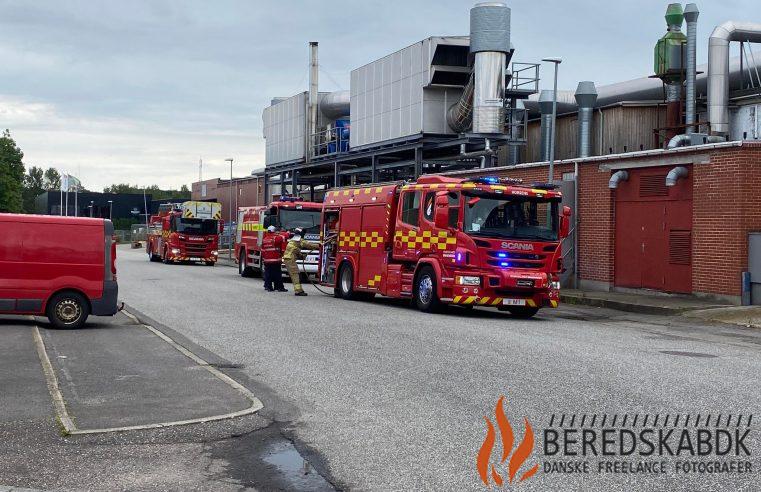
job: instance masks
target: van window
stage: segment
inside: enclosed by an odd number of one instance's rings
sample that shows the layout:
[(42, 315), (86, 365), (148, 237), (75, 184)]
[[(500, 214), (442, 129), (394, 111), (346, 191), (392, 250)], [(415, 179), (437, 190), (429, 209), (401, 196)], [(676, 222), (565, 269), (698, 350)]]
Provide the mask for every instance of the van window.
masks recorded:
[(402, 221), (408, 225), (419, 226), (420, 192), (414, 191), (416, 192), (406, 192), (403, 197), (402, 202)]

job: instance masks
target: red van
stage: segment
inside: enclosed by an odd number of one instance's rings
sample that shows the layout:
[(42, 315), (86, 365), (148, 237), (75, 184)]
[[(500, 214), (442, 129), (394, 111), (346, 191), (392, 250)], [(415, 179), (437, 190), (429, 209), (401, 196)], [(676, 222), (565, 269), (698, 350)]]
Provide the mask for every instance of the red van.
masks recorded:
[(90, 218), (34, 215), (0, 214), (0, 314), (45, 315), (53, 325), (59, 328), (80, 328), (89, 315), (107, 316), (117, 313), (116, 244), (113, 238), (113, 225), (110, 220)]

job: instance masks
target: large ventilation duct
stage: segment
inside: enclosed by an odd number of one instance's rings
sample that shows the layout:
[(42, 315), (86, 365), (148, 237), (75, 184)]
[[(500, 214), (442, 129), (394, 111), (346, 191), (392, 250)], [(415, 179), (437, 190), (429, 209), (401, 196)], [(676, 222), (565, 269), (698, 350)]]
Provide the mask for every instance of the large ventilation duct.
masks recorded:
[(609, 180), (609, 189), (617, 189), (621, 182), (628, 181), (629, 177), (628, 171), (624, 170), (619, 170), (614, 173)]
[(696, 121), (696, 56), (697, 34), (697, 21), (699, 14), (698, 8), (694, 2), (686, 5), (684, 12), (684, 16), (687, 26), (686, 82), (686, 101), (685, 122), (688, 126), (686, 130), (687, 134), (693, 133), (695, 129), (693, 125)]
[(314, 142), (312, 136), (317, 133), (318, 113), (317, 109), (318, 103), (318, 76), (319, 72), (318, 57), (318, 42), (310, 42), (310, 60), (309, 83), (309, 97), (308, 102), (309, 116), (308, 120), (307, 149), (306, 155), (308, 160), (314, 152)]
[(731, 41), (761, 42), (761, 24), (732, 21), (727, 21), (715, 28), (709, 39), (708, 68), (708, 117), (711, 127), (711, 133), (715, 135), (727, 136), (729, 132), (729, 113), (728, 109), (729, 97), (730, 68), (729, 59), (729, 45)]
[(578, 84), (575, 97), (578, 107), (578, 157), (588, 157), (592, 155), (592, 132), (594, 112), (594, 107), (597, 100), (597, 92), (593, 81), (583, 81)]
[(549, 90), (542, 90), (539, 99), (539, 106), (541, 114), (540, 129), (540, 139), (541, 151), (540, 153), (541, 161), (549, 161), (552, 131), (553, 125), (553, 116), (552, 112), (553, 102), (553, 91)]
[(503, 133), (505, 120), (504, 109), (505, 73), (507, 62), (507, 55), (510, 51), (510, 10), (503, 2), (483, 2), (475, 5), (470, 11), (470, 53), (474, 55), (473, 74), (459, 101), (449, 109), (447, 117), (448, 123), (453, 130), (461, 133), (471, 126), (474, 133)]
[(350, 91), (345, 90), (328, 93), (322, 97), (319, 104), (320, 112), (327, 118), (333, 120), (349, 116), (350, 114)]

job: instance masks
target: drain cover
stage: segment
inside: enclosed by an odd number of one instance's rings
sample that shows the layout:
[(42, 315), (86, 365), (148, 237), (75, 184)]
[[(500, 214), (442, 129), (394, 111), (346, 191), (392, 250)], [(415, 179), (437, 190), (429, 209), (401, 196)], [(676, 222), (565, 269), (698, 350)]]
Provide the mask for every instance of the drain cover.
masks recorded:
[(715, 358), (719, 356), (710, 354), (697, 352), (681, 351), (661, 351), (663, 354), (679, 356), (699, 358)]

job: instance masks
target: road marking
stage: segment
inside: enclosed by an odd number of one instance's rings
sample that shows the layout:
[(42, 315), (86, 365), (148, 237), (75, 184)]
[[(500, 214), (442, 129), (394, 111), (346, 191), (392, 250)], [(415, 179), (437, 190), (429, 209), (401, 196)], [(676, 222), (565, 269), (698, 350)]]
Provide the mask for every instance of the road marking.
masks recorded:
[(89, 429), (81, 429), (77, 428), (66, 408), (65, 401), (61, 392), (57, 376), (48, 356), (38, 326), (33, 327), (33, 335), (37, 350), (43, 369), (56, 414), (65, 430), (69, 435), (97, 434), (161, 428), (211, 422), (230, 419), (255, 413), (263, 408), (263, 404), (252, 392), (236, 381), (217, 369), (189, 350), (177, 343), (171, 338), (159, 330), (149, 325), (142, 323), (133, 314), (123, 309), (122, 312), (139, 324), (147, 329), (187, 357), (236, 390), (251, 403), (249, 407), (239, 411), (199, 418), (150, 424), (107, 428)]

